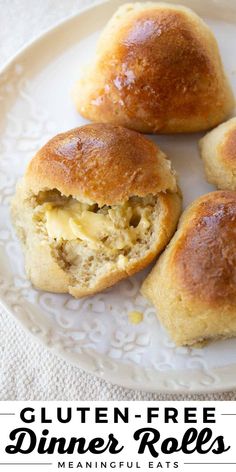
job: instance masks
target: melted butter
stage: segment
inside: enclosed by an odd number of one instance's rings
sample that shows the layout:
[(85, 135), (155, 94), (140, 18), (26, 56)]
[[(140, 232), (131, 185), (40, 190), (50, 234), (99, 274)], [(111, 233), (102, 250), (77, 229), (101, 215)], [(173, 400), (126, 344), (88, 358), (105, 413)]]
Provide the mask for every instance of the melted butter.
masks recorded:
[[(77, 202), (71, 200), (65, 204), (61, 205), (50, 203), (46, 203), (42, 206), (42, 210), (45, 216), (45, 225), (49, 237), (58, 240), (62, 239), (67, 241), (78, 240), (86, 241), (93, 247), (103, 244), (110, 247), (114, 251), (120, 250), (128, 246), (134, 245), (137, 240), (150, 225), (150, 209), (144, 208), (140, 206), (130, 206), (128, 202), (124, 205), (103, 209), (94, 213), (94, 206), (89, 205)], [(132, 217), (137, 223), (137, 225), (132, 226)], [(121, 267), (125, 265), (125, 260), (120, 261)]]
[(46, 210), (45, 214), (46, 220), (46, 227), (48, 234), (51, 238), (68, 240), (69, 241), (77, 239), (85, 240), (94, 243), (98, 243), (100, 239), (104, 238), (114, 230), (114, 226), (110, 220), (104, 215), (95, 213), (89, 210), (90, 206), (79, 203), (69, 203), (62, 207), (52, 207)]

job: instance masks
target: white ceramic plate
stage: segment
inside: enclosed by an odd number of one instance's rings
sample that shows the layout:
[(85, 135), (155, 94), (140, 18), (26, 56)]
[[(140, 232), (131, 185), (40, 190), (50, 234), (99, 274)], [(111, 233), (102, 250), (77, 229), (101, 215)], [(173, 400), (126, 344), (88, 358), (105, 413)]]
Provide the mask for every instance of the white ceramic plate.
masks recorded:
[[(107, 291), (79, 301), (67, 296), (40, 292), (33, 289), (25, 277), (21, 249), (12, 229), (9, 216), (9, 203), (19, 176), (23, 174), (26, 164), (38, 148), (57, 133), (86, 123), (76, 112), (71, 99), (70, 92), (80, 73), (81, 67), (93, 57), (97, 38), (108, 19), (122, 1), (113, 0), (98, 5), (65, 21), (29, 45), (5, 67), (0, 76), (0, 227), (0, 295), (2, 303), (27, 329), (59, 354), (86, 370), (106, 379), (124, 386), (152, 391), (182, 392), (224, 390), (236, 387), (236, 340), (221, 341), (199, 350), (175, 347), (157, 320), (153, 309), (139, 294), (140, 283), (145, 276), (145, 272), (120, 283)], [(200, 135), (160, 137), (153, 138), (170, 157), (179, 174), (185, 205), (198, 196), (212, 189), (204, 180), (202, 165), (198, 155), (197, 144)], [(225, 66), (233, 85), (236, 90), (236, 4), (234, 0), (221, 2), (212, 0), (190, 1), (181, 1), (204, 17), (217, 36)], [(129, 323), (128, 314), (133, 309), (144, 312), (144, 321), (136, 326)]]

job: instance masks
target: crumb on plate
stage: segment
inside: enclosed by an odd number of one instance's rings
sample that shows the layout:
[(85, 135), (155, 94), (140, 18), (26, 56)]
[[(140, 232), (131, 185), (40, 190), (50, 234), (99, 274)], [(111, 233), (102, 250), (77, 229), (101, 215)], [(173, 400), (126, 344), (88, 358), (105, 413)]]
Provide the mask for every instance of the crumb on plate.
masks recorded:
[(128, 318), (130, 323), (136, 325), (142, 322), (143, 321), (143, 317), (144, 317), (143, 313), (138, 311), (132, 311), (128, 313)]

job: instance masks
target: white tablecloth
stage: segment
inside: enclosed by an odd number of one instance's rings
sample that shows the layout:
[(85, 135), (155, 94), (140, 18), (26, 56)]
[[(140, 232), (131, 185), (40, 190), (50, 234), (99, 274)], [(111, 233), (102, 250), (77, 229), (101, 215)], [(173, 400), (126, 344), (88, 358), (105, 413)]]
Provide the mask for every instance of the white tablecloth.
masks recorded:
[[(192, 395), (178, 396), (150, 394), (142, 392), (130, 390), (115, 386), (94, 377), (60, 359), (38, 342), (30, 337), (13, 318), (4, 312), (0, 312), (0, 400), (146, 400), (200, 399), (207, 400), (236, 400), (236, 392), (208, 395)], [(0, 0), (0, 66), (14, 54), (26, 42), (61, 19), (76, 12), (82, 7), (93, 3), (97, 0)]]

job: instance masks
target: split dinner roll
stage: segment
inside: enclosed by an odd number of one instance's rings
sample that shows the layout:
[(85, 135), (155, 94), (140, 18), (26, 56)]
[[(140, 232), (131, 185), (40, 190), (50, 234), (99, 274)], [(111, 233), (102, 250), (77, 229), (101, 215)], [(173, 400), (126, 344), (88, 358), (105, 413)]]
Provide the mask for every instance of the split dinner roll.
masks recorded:
[(26, 270), (28, 275), (35, 287), (48, 291), (69, 293), (76, 297), (81, 297), (100, 291), (122, 279), (144, 268), (165, 246), (175, 230), (181, 208), (181, 198), (178, 191), (175, 174), (172, 170), (170, 162), (155, 144), (136, 132), (112, 125), (95, 124), (85, 126), (57, 135), (42, 147), (30, 163), (22, 181), (18, 186), (12, 207), (13, 220), (24, 249)]
[(234, 107), (233, 93), (225, 74), (215, 38), (207, 25), (190, 9), (180, 6), (163, 3), (145, 3), (129, 3), (121, 6), (108, 23), (99, 41), (95, 60), (85, 71), (81, 79), (75, 87), (74, 94), (75, 103), (80, 114), (94, 122), (108, 122), (121, 125), (146, 133), (179, 133), (206, 130), (217, 125), (228, 117)]
[(200, 151), (204, 166), (206, 177), (208, 182), (214, 185), (219, 189), (227, 189), (236, 190), (236, 116), (228, 121), (218, 126), (218, 127), (211, 131), (199, 141)]
[(220, 338), (228, 338), (236, 335), (236, 192), (230, 191), (215, 191), (199, 198), (188, 207), (181, 217), (177, 232), (151, 272), (144, 282), (142, 292), (154, 305), (157, 309), (159, 318), (177, 345), (193, 345)]

